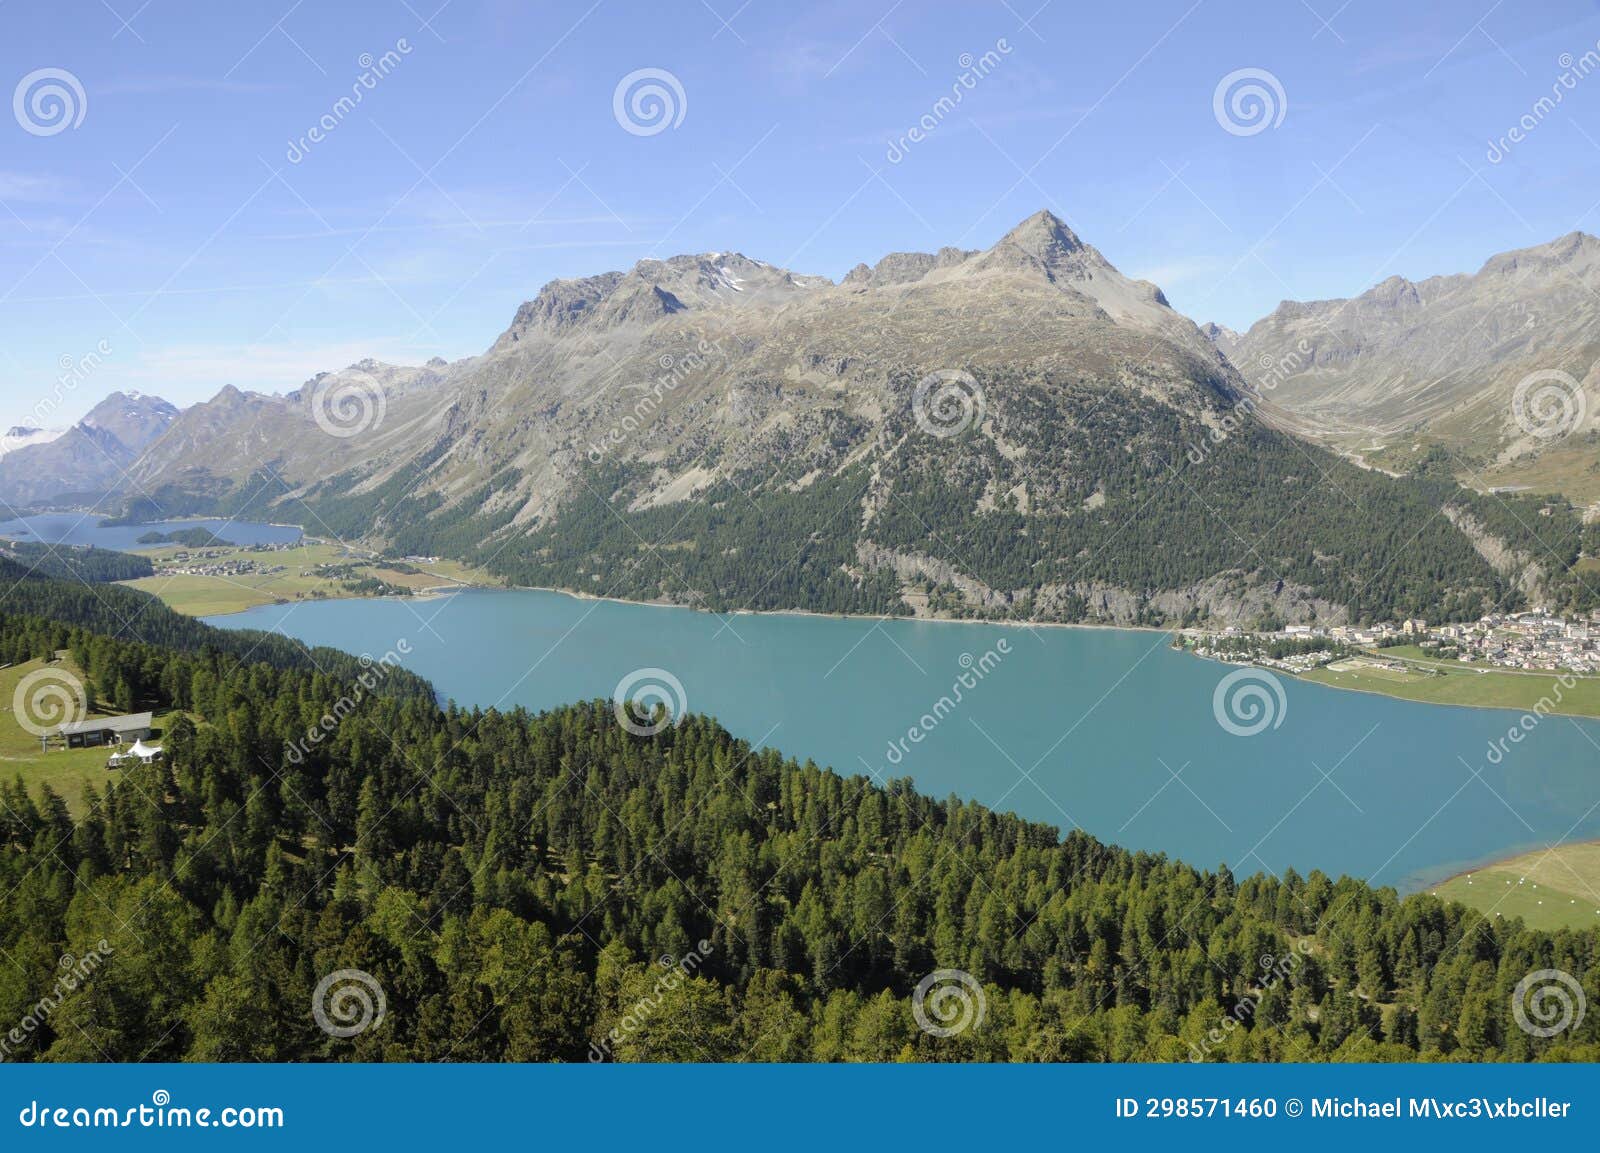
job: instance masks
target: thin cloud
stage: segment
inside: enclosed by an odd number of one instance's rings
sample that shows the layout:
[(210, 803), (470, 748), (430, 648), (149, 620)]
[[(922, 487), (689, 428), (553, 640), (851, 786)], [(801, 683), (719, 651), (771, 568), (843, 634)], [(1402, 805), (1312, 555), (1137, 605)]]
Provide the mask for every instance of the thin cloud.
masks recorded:
[(57, 201), (66, 193), (67, 185), (60, 178), (50, 175), (16, 171), (0, 170), (0, 200), (15, 201)]
[(295, 91), (297, 87), (290, 84), (225, 80), (201, 76), (168, 76), (135, 77), (96, 83), (95, 92), (109, 94), (155, 94), (200, 91), (240, 94), (256, 94)]

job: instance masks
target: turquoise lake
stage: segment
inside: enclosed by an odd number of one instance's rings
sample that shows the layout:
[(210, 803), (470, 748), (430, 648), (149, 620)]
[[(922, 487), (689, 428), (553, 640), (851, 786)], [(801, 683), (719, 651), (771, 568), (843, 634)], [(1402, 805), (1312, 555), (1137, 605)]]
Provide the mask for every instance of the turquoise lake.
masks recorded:
[(1261, 728), (1252, 735), (1234, 735), (1213, 711), (1219, 683), (1238, 670), (1173, 651), (1161, 633), (773, 615), (720, 617), (688, 610), (584, 600), (549, 592), (476, 590), (433, 599), (343, 600), (272, 606), (210, 620), (221, 627), (266, 629), (375, 658), (406, 644), (404, 663), (460, 704), (541, 709), (584, 698), (608, 698), (637, 669), (662, 669), (682, 685), (680, 704), (716, 717), (737, 736), (851, 774), (912, 778), (919, 790), (939, 797), (955, 794), (1067, 829), (1075, 825), (1110, 843), (1166, 853), (1202, 867), (1226, 862), (1237, 874), (1317, 868), (1411, 891), (1484, 861), (1555, 842), (1600, 837), (1600, 723), (1553, 717), (1538, 721), (1519, 744), (1504, 743), (1520, 712), (1421, 705), (1280, 678), (1282, 699), (1266, 684), (1254, 715), (1223, 711), (1235, 729)]
[(0, 523), (0, 536), (18, 540), (105, 548), (124, 551), (146, 547), (138, 543), (138, 538), (150, 532), (169, 533), (178, 530), (196, 528), (212, 531), (230, 543), (242, 546), (298, 542), (304, 534), (298, 526), (275, 525), (211, 518), (178, 520), (131, 525), (105, 525), (101, 516), (65, 512), (30, 515)]

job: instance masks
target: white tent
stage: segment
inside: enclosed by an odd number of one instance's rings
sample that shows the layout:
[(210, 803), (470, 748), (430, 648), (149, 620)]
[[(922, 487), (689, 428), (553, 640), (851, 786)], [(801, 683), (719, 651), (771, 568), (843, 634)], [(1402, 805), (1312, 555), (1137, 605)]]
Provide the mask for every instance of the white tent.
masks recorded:
[(163, 756), (163, 748), (159, 745), (149, 745), (137, 739), (133, 746), (125, 751), (114, 753), (108, 758), (108, 768), (114, 768), (135, 760), (147, 764), (152, 763)]

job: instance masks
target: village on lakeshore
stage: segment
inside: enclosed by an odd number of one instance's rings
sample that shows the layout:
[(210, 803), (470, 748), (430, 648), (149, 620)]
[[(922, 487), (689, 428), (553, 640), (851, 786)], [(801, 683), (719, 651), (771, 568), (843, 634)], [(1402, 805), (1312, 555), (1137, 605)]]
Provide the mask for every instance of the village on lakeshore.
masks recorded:
[(255, 544), (245, 549), (227, 545), (217, 547), (179, 550), (171, 554), (160, 570), (167, 575), (212, 576), (217, 577), (252, 575), (268, 576), (284, 572), (288, 566), (257, 560), (248, 553), (261, 553), (286, 552), (300, 548), (298, 543)]
[(1600, 673), (1600, 609), (1585, 616), (1564, 617), (1540, 608), (1516, 613), (1492, 613), (1472, 622), (1431, 625), (1421, 618), (1356, 626), (1292, 624), (1266, 632), (1231, 626), (1218, 630), (1187, 628), (1180, 631), (1181, 643), (1198, 655), (1235, 663), (1257, 664), (1297, 674), (1332, 663), (1359, 651), (1405, 647), (1407, 657), (1423, 656), (1432, 661), (1514, 671)]
[(486, 576), (464, 564), (426, 555), (390, 556), (318, 537), (304, 536), (295, 541), (236, 545), (225, 541), (181, 542), (151, 540), (137, 551), (152, 562), (153, 574), (128, 581), (128, 586), (153, 594), (181, 613), (197, 616), (222, 615), (264, 605), (348, 597), (421, 596), (488, 583)]

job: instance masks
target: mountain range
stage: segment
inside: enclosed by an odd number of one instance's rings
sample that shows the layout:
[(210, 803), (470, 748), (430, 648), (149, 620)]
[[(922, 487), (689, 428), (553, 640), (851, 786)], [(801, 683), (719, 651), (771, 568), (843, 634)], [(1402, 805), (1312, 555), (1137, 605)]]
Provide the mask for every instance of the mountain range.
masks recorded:
[(1280, 424), (1379, 466), (1403, 471), (1431, 449), (1448, 451), (1457, 475), (1479, 486), (1531, 485), (1591, 502), (1600, 500), (1600, 440), (1593, 401), (1600, 393), (1600, 239), (1576, 231), (1546, 244), (1492, 256), (1477, 273), (1437, 276), (1416, 282), (1394, 275), (1355, 298), (1284, 303), (1242, 335), (1215, 332), (1214, 341), (1260, 389)]
[(19, 426), (6, 434), (6, 451), (0, 454), (0, 500), (14, 510), (42, 502), (77, 500), (87, 503), (102, 500), (106, 494), (127, 491), (127, 469), (170, 428), (180, 411), (166, 400), (136, 392), (112, 392), (72, 428), (58, 431)]
[[(891, 254), (834, 282), (726, 251), (643, 260), (628, 270), (548, 283), (480, 357), (406, 367), (366, 360), (277, 396), (225, 388), (211, 401), (115, 426), (109, 414), (149, 398), (113, 397), (63, 437), (0, 458), (0, 498), (32, 504), (105, 486), (134, 519), (207, 512), (299, 521), (310, 531), (396, 550), (460, 556), (515, 582), (722, 609), (789, 609), (1147, 623), (1199, 620), (1334, 620), (1403, 614), (1468, 615), (1530, 595), (1575, 597), (1582, 526), (1559, 498), (1489, 496), (1454, 483), (1465, 469), (1548, 459), (1556, 449), (1541, 439), (1519, 450), (1505, 396), (1511, 373), (1559, 353), (1576, 363), (1593, 238), (1578, 236), (1493, 260), (1476, 276), (1384, 284), (1353, 302), (1286, 303), (1243, 335), (1182, 317), (1154, 284), (1126, 277), (1052, 214), (1037, 212), (987, 249)], [(1363, 467), (1358, 440), (1376, 435), (1430, 444), (1396, 467)], [(1445, 375), (1425, 366), (1470, 337), (1474, 367)], [(101, 435), (120, 446), (97, 453), (115, 468), (87, 469)], [(1402, 384), (1372, 383), (1373, 373), (1402, 374)], [(1449, 451), (1477, 453), (1459, 468)]]

